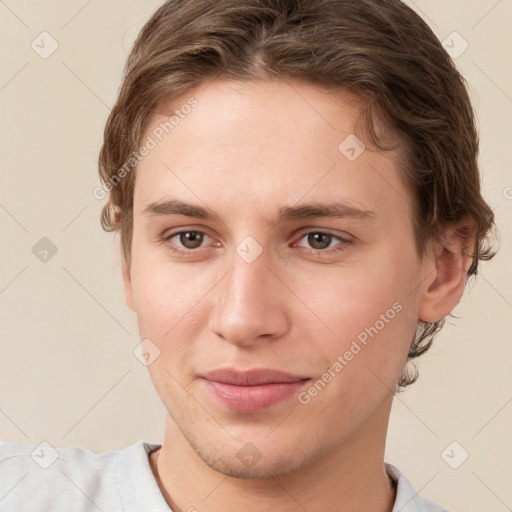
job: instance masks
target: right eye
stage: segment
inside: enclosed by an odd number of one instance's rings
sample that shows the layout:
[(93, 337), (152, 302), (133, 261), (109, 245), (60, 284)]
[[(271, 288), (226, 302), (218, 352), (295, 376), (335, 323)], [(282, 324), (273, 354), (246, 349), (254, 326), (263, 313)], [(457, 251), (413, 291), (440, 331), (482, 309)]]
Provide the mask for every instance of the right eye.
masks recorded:
[(196, 252), (196, 249), (206, 247), (202, 244), (209, 239), (214, 240), (208, 235), (202, 231), (189, 229), (185, 230), (175, 231), (162, 236), (162, 241), (168, 242), (168, 245), (175, 253), (186, 256)]

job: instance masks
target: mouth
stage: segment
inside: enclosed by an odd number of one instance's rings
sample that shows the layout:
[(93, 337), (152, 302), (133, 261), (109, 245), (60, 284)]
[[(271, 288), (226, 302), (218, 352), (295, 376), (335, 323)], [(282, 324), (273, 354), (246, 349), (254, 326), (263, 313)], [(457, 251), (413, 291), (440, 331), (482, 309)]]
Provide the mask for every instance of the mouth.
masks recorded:
[(218, 369), (201, 376), (207, 390), (216, 400), (221, 405), (229, 409), (248, 413), (261, 412), (291, 397), (309, 382), (311, 378), (270, 369), (259, 369), (239, 370), (227, 368)]

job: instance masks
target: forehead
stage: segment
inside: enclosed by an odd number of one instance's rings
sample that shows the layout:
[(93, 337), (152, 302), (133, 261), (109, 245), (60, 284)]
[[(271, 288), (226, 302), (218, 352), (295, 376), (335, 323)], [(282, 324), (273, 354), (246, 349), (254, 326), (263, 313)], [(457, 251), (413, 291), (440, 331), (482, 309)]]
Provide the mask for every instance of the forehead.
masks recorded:
[(397, 216), (408, 212), (409, 198), (400, 178), (397, 155), (370, 150), (361, 151), (354, 133), (355, 125), (365, 101), (347, 91), (327, 91), (310, 84), (280, 80), (271, 82), (241, 82), (219, 81), (203, 84), (179, 98), (160, 104), (147, 129), (144, 140), (152, 139), (154, 146), (138, 165), (135, 195), (135, 212), (140, 215), (148, 204), (170, 196), (197, 203), (201, 201), (215, 210), (214, 205), (234, 211), (260, 212), (279, 209), (302, 200), (344, 200), (365, 209)]

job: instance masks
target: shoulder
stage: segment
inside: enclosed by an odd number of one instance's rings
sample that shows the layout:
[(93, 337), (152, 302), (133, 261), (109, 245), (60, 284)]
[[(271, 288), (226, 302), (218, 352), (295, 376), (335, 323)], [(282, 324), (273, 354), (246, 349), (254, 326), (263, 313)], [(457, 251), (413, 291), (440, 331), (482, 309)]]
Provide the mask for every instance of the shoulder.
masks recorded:
[(24, 443), (0, 442), (0, 511), (49, 510), (56, 512), (78, 508), (82, 510), (121, 510), (122, 497), (119, 488), (119, 466), (133, 466), (138, 461), (143, 461), (152, 445), (139, 440), (139, 442), (122, 450), (99, 453), (80, 447), (70, 447), (56, 448), (45, 442), (38, 445)]
[(386, 470), (395, 481), (397, 486), (397, 490), (395, 503), (392, 512), (449, 512), (447, 509), (425, 498), (421, 497), (417, 491), (414, 488), (409, 480), (401, 473), (399, 469), (389, 463), (385, 463)]

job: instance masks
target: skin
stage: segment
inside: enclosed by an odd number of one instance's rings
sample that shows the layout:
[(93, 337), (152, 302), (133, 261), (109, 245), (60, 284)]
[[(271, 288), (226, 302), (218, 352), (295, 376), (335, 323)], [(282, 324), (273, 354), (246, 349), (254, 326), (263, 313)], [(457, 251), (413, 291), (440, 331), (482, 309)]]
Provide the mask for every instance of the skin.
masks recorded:
[[(199, 103), (139, 164), (134, 197), (134, 228), (131, 261), (122, 263), (126, 303), (137, 315), (141, 338), (150, 338), (161, 353), (149, 367), (151, 378), (168, 412), (163, 448), (151, 455), (151, 465), (166, 501), (177, 511), (266, 510), (391, 511), (396, 496), (383, 464), (387, 426), (394, 392), (419, 320), (436, 321), (447, 315), (461, 299), (470, 260), (460, 254), (454, 232), (447, 229), (447, 249), (435, 245), (423, 259), (418, 256), (414, 243), (409, 192), (401, 181), (397, 154), (366, 150), (352, 163), (337, 148), (351, 132), (362, 105), (359, 98), (345, 91), (330, 93), (300, 81), (247, 82), (217, 80), (159, 106), (158, 113), (170, 115), (193, 95)], [(295, 395), (257, 414), (232, 411), (212, 399), (200, 375), (219, 367), (270, 368), (317, 379), (341, 356), (364, 329), (374, 325), (397, 302), (402, 308), (323, 389), (304, 406)], [(312, 202), (342, 202), (375, 212), (372, 218), (311, 218), (276, 221), (282, 206), (298, 206)], [(173, 198), (212, 210), (221, 220), (209, 220), (181, 215), (144, 215), (147, 204)], [(250, 264), (237, 254), (236, 247), (249, 235), (261, 246), (262, 253)], [(252, 466), (243, 465), (236, 453), (250, 441), (262, 457)], [(179, 235), (164, 241), (163, 237), (181, 230), (206, 233), (195, 246)], [(320, 232), (345, 237), (350, 243), (327, 237), (315, 243), (307, 234)], [(147, 134), (166, 118), (155, 114)], [(188, 258), (173, 251), (172, 247), (189, 252)]]

